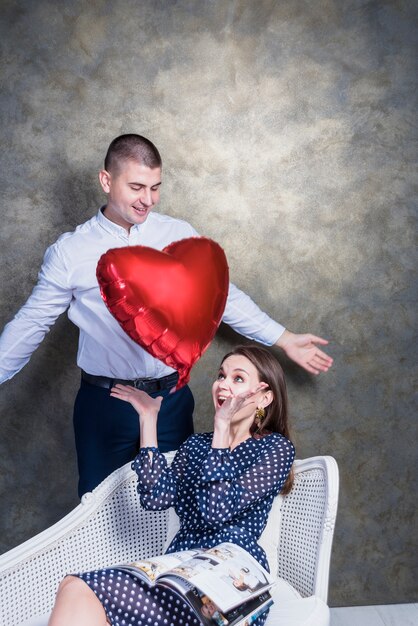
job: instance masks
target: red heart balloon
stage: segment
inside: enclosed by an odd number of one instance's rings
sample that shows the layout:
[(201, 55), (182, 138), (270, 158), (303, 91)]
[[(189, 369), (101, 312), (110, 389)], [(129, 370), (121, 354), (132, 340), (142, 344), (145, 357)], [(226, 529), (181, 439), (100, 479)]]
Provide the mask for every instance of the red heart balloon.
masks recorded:
[(220, 323), (227, 299), (229, 284), (228, 266), (224, 252), (216, 242), (206, 238), (193, 237), (172, 243), (161, 251), (145, 246), (134, 246), (108, 250), (99, 260), (96, 272), (103, 300), (110, 311), (128, 335), (152, 355), (177, 370), (179, 374), (178, 389), (187, 383), (190, 377), (190, 369), (208, 347)]

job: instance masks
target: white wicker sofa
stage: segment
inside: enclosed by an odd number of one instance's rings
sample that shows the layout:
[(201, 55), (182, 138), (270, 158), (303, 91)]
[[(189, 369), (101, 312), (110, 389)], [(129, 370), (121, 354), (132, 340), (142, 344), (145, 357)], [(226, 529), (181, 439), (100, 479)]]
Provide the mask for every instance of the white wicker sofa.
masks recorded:
[[(46, 626), (58, 583), (66, 573), (91, 570), (95, 568), (162, 553), (168, 537), (175, 532), (175, 514), (168, 512), (147, 512), (140, 507), (136, 490), (136, 476), (128, 463), (103, 481), (94, 491), (83, 496), (81, 504), (60, 521), (40, 534), (0, 556), (0, 624), (6, 626)], [(275, 604), (270, 611), (266, 626), (329, 626), (327, 599), (331, 547), (338, 502), (338, 467), (333, 457), (325, 456), (295, 461), (295, 484), (290, 494), (276, 497), (261, 543), (267, 552), (271, 569), (279, 578), (274, 593)], [(169, 461), (173, 453), (168, 453)]]

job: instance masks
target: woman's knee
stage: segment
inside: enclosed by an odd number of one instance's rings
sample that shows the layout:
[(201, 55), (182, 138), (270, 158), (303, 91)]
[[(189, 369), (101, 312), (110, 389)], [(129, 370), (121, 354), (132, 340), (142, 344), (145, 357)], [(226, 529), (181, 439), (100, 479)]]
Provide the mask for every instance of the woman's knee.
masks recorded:
[(67, 575), (60, 583), (56, 594), (61, 594), (65, 593), (66, 595), (73, 594), (77, 596), (85, 591), (89, 589), (86, 585), (81, 579), (76, 576), (71, 575)]

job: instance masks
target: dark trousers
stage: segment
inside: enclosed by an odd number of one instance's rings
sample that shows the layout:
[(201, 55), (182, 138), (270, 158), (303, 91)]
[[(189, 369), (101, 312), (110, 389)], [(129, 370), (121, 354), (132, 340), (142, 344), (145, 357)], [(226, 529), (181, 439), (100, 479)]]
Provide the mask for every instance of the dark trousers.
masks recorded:
[[(76, 398), (74, 410), (74, 427), (79, 473), (79, 496), (93, 489), (108, 475), (135, 457), (139, 448), (139, 418), (134, 408), (127, 402), (111, 397), (109, 390), (82, 381)], [(157, 430), (159, 449), (163, 452), (177, 449), (193, 432), (193, 419), (194, 399), (189, 387), (185, 386), (171, 395), (168, 390), (160, 391), (150, 395), (155, 397), (160, 395), (164, 397), (158, 417)]]

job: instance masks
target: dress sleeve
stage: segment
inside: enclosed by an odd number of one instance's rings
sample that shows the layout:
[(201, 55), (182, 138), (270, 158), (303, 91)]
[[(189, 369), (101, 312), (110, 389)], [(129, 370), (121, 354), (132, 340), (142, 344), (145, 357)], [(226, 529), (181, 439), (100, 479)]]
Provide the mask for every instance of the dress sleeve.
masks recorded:
[(187, 460), (186, 442), (179, 449), (172, 463), (171, 467), (168, 467), (167, 461), (164, 455), (156, 448), (141, 448), (137, 456), (132, 463), (131, 467), (137, 473), (138, 479), (137, 489), (141, 504), (146, 510), (165, 510), (176, 504), (178, 484), (182, 476), (186, 466)]
[(228, 521), (250, 507), (256, 502), (272, 494), (277, 495), (280, 491), (290, 471), (294, 458), (294, 445), (285, 438), (275, 438), (274, 443), (265, 449), (254, 464), (241, 474), (240, 468), (233, 463), (230, 451), (226, 449), (212, 449), (207, 458), (201, 473), (201, 483), (198, 489), (198, 502), (201, 513), (209, 525), (217, 525)]

